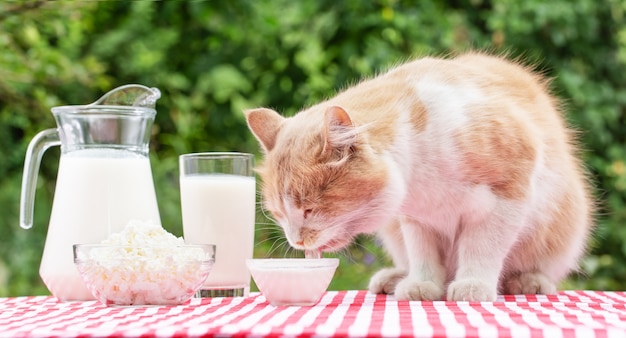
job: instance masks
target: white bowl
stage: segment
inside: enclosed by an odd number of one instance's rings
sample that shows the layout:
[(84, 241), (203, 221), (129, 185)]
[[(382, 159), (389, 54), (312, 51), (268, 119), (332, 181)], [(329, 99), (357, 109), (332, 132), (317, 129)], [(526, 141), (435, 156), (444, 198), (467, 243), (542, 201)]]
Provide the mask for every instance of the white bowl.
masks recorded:
[(269, 303), (276, 306), (310, 306), (316, 304), (320, 299), (328, 287), (339, 263), (338, 258), (308, 259), (247, 259), (247, 265), (256, 284)]
[(215, 245), (202, 245), (154, 246), (123, 246), (99, 244), (82, 244), (73, 246), (74, 261), (87, 287), (97, 299), (107, 306), (170, 305), (180, 304), (191, 298), (201, 286), (206, 279), (211, 269), (215, 259)]

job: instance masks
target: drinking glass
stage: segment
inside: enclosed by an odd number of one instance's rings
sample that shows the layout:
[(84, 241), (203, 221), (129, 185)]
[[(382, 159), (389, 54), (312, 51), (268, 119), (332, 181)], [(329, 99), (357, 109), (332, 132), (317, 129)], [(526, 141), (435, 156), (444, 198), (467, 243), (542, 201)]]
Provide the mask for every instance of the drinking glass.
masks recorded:
[(251, 276), (245, 262), (253, 256), (256, 202), (256, 182), (253, 168), (254, 158), (253, 154), (229, 152), (206, 152), (186, 154), (179, 156), (181, 204), (184, 238), (188, 244), (201, 244), (210, 243), (216, 245), (216, 258), (213, 268), (201, 289), (197, 292), (196, 297), (225, 297), (248, 296)]

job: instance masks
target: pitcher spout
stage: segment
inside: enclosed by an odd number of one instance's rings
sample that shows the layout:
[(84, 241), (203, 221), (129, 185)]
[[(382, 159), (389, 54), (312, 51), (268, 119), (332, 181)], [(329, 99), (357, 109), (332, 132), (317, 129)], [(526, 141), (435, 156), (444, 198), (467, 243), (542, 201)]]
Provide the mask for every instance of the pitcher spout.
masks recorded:
[(150, 88), (142, 85), (134, 84), (130, 84), (128, 85), (120, 86), (108, 92), (96, 101), (87, 106), (94, 106), (98, 105), (107, 106), (127, 106), (151, 108), (154, 109), (157, 101), (161, 96), (161, 92), (156, 88)]

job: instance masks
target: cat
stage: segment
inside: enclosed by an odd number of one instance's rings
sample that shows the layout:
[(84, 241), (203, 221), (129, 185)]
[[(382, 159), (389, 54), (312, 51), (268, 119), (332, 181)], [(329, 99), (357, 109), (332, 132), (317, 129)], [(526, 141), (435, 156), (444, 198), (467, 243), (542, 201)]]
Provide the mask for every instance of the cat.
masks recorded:
[(287, 118), (266, 107), (244, 111), (249, 128), (261, 145), (263, 159), (257, 170), (262, 182), (263, 204), (283, 229), (290, 245), (297, 249), (333, 252), (348, 246), (356, 235), (377, 233), (395, 266), (374, 273), (368, 287), (370, 292), (392, 294), (399, 300), (494, 301), (498, 294), (551, 294), (556, 292), (558, 283), (577, 268), (592, 230), (594, 203), (573, 130), (567, 126), (560, 104), (550, 93), (548, 79), (520, 62), (480, 52), (468, 52), (452, 57), (426, 57), (407, 62), (341, 91), (338, 95)]

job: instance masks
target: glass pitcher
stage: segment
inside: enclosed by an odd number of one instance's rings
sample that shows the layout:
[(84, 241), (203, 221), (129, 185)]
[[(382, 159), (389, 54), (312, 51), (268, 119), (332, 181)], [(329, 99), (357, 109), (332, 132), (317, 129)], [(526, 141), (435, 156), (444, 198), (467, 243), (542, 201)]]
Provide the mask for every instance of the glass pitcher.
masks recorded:
[(60, 144), (61, 153), (52, 210), (39, 272), (42, 279), (52, 295), (63, 301), (95, 299), (85, 286), (73, 262), (72, 245), (83, 243), (98, 243), (113, 233), (121, 231), (130, 220), (149, 221), (161, 225), (148, 154), (152, 127), (156, 113), (155, 104), (160, 96), (159, 90), (138, 85), (126, 85), (110, 91), (97, 101), (87, 105), (52, 107), (52, 111), (58, 127), (41, 131), (30, 142), (26, 155), (21, 195), (20, 226), (27, 229), (32, 226), (37, 175), (44, 150)]

